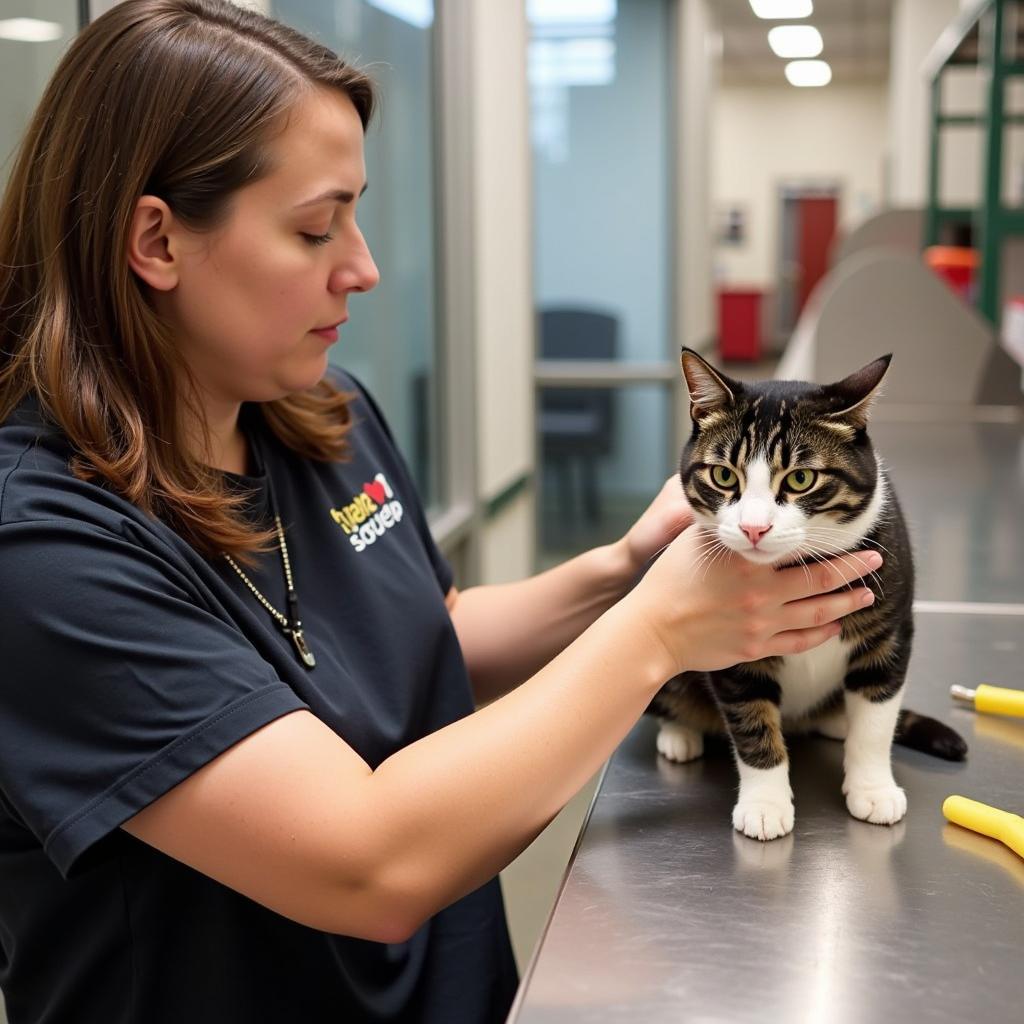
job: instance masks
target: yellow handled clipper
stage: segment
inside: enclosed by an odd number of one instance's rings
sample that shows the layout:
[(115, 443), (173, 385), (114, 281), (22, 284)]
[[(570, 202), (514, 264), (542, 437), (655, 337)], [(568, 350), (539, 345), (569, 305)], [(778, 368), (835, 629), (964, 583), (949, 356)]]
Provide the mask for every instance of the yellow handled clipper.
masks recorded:
[(1024, 817), (957, 795), (946, 797), (942, 807), (942, 812), (946, 819), (958, 825), (1000, 841), (1024, 859)]
[(955, 685), (951, 687), (951, 694), (954, 700), (972, 706), (976, 711), (1020, 717), (1024, 717), (1024, 691), (981, 684), (975, 690)]

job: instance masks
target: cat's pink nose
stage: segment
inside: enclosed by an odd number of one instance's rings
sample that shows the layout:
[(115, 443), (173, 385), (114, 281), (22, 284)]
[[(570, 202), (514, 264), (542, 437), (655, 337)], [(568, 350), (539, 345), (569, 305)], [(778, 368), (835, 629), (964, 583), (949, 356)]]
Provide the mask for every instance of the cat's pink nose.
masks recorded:
[(741, 529), (746, 535), (755, 547), (763, 535), (767, 533), (771, 529), (771, 525), (762, 526), (741, 525)]

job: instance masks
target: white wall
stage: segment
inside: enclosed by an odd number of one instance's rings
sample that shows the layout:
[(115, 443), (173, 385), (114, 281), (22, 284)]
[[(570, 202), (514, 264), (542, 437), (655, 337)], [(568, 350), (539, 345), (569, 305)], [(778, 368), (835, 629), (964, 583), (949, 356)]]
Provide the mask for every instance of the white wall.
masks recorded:
[(775, 289), (779, 263), (779, 187), (784, 184), (838, 184), (841, 189), (839, 217), (841, 230), (850, 230), (880, 209), (883, 199), (883, 174), (888, 90), (881, 84), (848, 85), (834, 84), (820, 89), (799, 89), (789, 86), (722, 86), (716, 95), (712, 144), (712, 199), (715, 209), (736, 204), (746, 211), (746, 238), (743, 244), (714, 247), (716, 276), (724, 283)]
[(943, 30), (959, 11), (959, 0), (894, 0), (890, 54), (890, 86), (888, 139), (889, 161), (889, 198), (892, 206), (923, 206), (927, 196), (928, 132), (930, 89), (922, 70), (922, 64)]
[(712, 199), (711, 146), (715, 92), (717, 88), (721, 40), (712, 23), (708, 0), (679, 0), (676, 18), (676, 48), (679, 58), (675, 69), (677, 102), (675, 167), (676, 223), (675, 292), (679, 306), (675, 320), (677, 348), (685, 345), (703, 350), (715, 335), (712, 277), (711, 203)]
[[(477, 467), (479, 497), (486, 503), (534, 467), (533, 367), (534, 347), (531, 166), (526, 69), (527, 24), (524, 4), (473, 0), (471, 9), (473, 101), (473, 238), (475, 270)], [(524, 577), (532, 572), (534, 553), (533, 490), (523, 493), (484, 525), (481, 546), (481, 582), (493, 582)]]
[(523, 3), (495, 3), (477, 1), (473, 7), (473, 38), (474, 208), (473, 212), (476, 271), (477, 366), (480, 488), (483, 498), (490, 499), (533, 465), (533, 383), (532, 206), (526, 70), (527, 25)]
[[(927, 200), (931, 112), (930, 103), (930, 82), (924, 72), (923, 63), (944, 30), (971, 0), (895, 0), (893, 9), (888, 120), (889, 192), (892, 207), (923, 207)], [(984, 134), (980, 126), (947, 128), (941, 134), (939, 203), (949, 206), (975, 206), (981, 199)], [(982, 112), (986, 106), (985, 77), (973, 68), (949, 68), (943, 75), (942, 112), (973, 115)], [(1024, 204), (1024, 128), (1012, 127), (1004, 135), (1003, 198), (1008, 205)], [(1024, 81), (1009, 79), (1005, 100), (1007, 111), (1024, 111)]]

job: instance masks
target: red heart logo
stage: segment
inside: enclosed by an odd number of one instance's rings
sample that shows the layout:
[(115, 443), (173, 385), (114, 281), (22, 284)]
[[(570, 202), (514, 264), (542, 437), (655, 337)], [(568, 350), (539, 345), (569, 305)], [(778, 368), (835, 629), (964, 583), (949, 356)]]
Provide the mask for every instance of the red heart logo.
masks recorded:
[(382, 483), (377, 482), (363, 484), (363, 490), (376, 504), (381, 505), (385, 502), (386, 494), (385, 489)]

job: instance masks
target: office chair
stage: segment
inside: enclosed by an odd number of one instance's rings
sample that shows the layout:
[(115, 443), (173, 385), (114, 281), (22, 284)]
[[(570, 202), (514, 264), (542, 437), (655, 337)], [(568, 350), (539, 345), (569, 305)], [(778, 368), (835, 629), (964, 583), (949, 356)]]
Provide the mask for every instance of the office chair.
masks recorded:
[[(573, 465), (579, 466), (584, 517), (589, 524), (597, 523), (602, 515), (598, 491), (598, 462), (612, 451), (615, 422), (615, 395), (612, 387), (545, 387), (540, 391), (538, 411), (542, 458), (558, 472), (559, 505), (564, 521), (573, 521), (575, 505), (572, 483)], [(555, 360), (613, 360), (617, 353), (618, 320), (610, 314), (585, 309), (557, 308), (539, 312), (538, 345), (541, 358)]]

